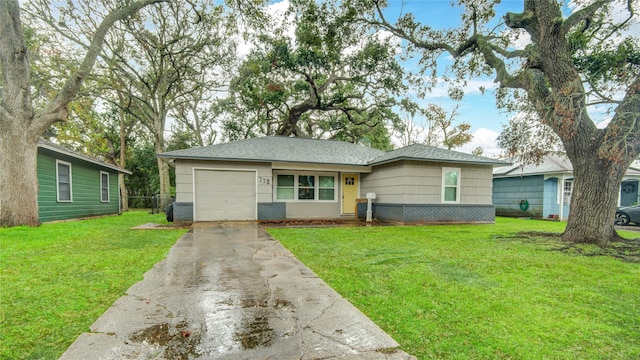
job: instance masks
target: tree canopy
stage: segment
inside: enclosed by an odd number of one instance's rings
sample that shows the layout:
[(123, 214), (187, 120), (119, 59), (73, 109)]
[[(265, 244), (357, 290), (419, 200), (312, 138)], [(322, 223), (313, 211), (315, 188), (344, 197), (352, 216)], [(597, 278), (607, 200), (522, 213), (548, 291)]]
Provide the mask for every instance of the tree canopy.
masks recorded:
[[(625, 171), (640, 152), (640, 69), (638, 65), (639, 35), (628, 30), (638, 16), (634, 1), (576, 1), (571, 9), (554, 0), (524, 0), (522, 12), (502, 14), (502, 18), (496, 18), (495, 8), (499, 1), (457, 1), (462, 9), (460, 26), (453, 29), (439, 30), (418, 22), (413, 14), (404, 14), (392, 20), (385, 13), (386, 1), (365, 1), (355, 0), (344, 3), (359, 20), (374, 27), (388, 30), (407, 43), (407, 51), (418, 55), (425, 70), (436, 68), (442, 54), (449, 54), (454, 59), (450, 69), (453, 76), (459, 79), (481, 76), (492, 76), (499, 85), (498, 102), (502, 106), (528, 111), (531, 121), (538, 121), (557, 136), (574, 167), (575, 186), (572, 198), (572, 208), (564, 238), (569, 241), (598, 243), (603, 246), (616, 236), (612, 221), (620, 182)], [(606, 103), (614, 114), (606, 127), (598, 129), (589, 112), (589, 106)], [(524, 48), (517, 47), (514, 40), (524, 36), (530, 39)], [(620, 10), (625, 16), (614, 16)]]
[[(293, 37), (287, 37), (281, 29), (270, 35), (260, 35), (258, 44), (241, 65), (237, 76), (231, 82), (230, 110), (251, 116), (234, 116), (223, 124), (227, 138), (233, 139), (258, 135), (276, 135), (338, 138), (358, 143), (367, 143), (386, 148), (390, 147), (386, 126), (391, 126), (399, 120), (391, 109), (398, 104), (398, 98), (404, 90), (403, 71), (396, 58), (396, 47), (390, 39), (379, 33), (369, 31), (364, 26), (345, 20), (334, 3), (304, 3), (292, 5), (289, 15), (292, 19), (295, 32)], [(375, 140), (371, 137), (382, 137)]]

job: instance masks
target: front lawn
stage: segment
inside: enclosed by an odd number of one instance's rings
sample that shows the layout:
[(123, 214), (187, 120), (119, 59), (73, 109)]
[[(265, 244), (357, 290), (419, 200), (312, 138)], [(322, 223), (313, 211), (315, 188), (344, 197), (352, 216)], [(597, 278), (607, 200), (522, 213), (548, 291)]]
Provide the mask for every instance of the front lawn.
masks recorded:
[(83, 332), (133, 284), (142, 279), (144, 273), (165, 257), (169, 249), (186, 230), (129, 230), (130, 227), (148, 222), (164, 223), (163, 214), (151, 215), (141, 211), (133, 211), (119, 216), (113, 216), (90, 220), (45, 224), (37, 228), (22, 227), (10, 228), (0, 228), (0, 359), (57, 359), (77, 337)]
[[(268, 230), (309, 267), (398, 341), (404, 350), (422, 359), (640, 359), (640, 263), (603, 255), (599, 248), (588, 246), (568, 247), (558, 239), (519, 231), (561, 232), (565, 223), (498, 218), (495, 225), (465, 225), (335, 228), (276, 228)], [(629, 244), (615, 244), (623, 255)], [(625, 232), (627, 238), (640, 237), (640, 233)]]

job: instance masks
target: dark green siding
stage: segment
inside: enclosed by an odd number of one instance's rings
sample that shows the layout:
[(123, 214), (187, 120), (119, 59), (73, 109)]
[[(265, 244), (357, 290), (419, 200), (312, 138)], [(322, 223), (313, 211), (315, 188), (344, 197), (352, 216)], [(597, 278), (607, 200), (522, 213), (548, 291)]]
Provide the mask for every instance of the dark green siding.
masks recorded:
[[(118, 175), (116, 171), (44, 149), (39, 149), (38, 156), (38, 172), (39, 192), (38, 196), (39, 218), (41, 222), (69, 219), (100, 215), (115, 214), (119, 213), (118, 182)], [(56, 160), (60, 160), (71, 164), (72, 202), (58, 202), (56, 190)], [(109, 172), (109, 202), (101, 202), (100, 171)]]

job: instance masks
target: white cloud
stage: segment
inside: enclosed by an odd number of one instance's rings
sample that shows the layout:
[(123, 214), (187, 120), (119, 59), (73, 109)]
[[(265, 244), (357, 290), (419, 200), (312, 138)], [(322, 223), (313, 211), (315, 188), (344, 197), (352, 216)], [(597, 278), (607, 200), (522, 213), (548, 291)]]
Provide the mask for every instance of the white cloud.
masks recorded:
[(483, 156), (490, 157), (498, 157), (503, 150), (497, 146), (497, 138), (499, 133), (489, 129), (483, 128), (478, 128), (473, 134), (473, 139), (468, 143), (455, 150), (463, 152), (470, 153), (476, 148), (480, 146), (483, 150)]
[(518, 50), (522, 50), (526, 48), (526, 46), (530, 44), (531, 43), (531, 39), (530, 35), (526, 31), (522, 30), (518, 35), (516, 39), (513, 40), (513, 44), (514, 48)]
[(613, 118), (608, 118), (598, 123), (596, 123), (596, 127), (600, 129), (605, 129), (609, 124), (612, 119)]

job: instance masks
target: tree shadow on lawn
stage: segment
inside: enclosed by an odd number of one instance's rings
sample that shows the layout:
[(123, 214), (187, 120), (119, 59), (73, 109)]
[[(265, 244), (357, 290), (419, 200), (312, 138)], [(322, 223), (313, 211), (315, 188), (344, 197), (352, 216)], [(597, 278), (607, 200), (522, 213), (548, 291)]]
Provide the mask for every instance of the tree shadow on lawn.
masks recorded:
[(572, 255), (583, 256), (606, 256), (616, 258), (626, 262), (640, 263), (640, 238), (632, 239), (627, 239), (619, 237), (615, 240), (611, 241), (606, 248), (602, 248), (596, 245), (589, 244), (571, 243), (562, 240), (561, 233), (542, 232), (530, 231), (519, 232), (514, 236), (499, 236), (498, 239), (516, 239), (522, 242), (544, 244), (550, 246), (547, 251), (558, 251)]

